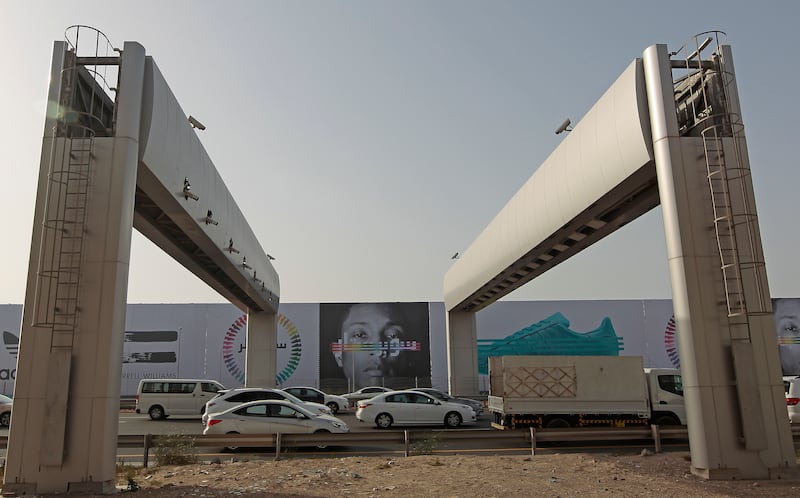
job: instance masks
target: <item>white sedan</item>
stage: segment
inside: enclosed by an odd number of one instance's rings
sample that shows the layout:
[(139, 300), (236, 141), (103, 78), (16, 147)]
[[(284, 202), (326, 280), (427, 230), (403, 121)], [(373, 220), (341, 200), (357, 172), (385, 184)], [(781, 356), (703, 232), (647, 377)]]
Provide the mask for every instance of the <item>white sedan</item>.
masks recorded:
[[(264, 400), (245, 403), (231, 408), (221, 413), (216, 413), (209, 416), (203, 434), (272, 434), (283, 433), (287, 434), (306, 433), (349, 433), (349, 427), (345, 422), (331, 415), (315, 413), (305, 408), (286, 401), (276, 400)], [(237, 447), (228, 447), (230, 451)]]
[(210, 415), (214, 413), (219, 413), (247, 402), (262, 400), (284, 400), (305, 408), (313, 412), (323, 414), (331, 415), (331, 410), (327, 406), (317, 403), (303, 401), (291, 394), (280, 389), (268, 388), (236, 388), (224, 391), (220, 391), (216, 397), (208, 401), (203, 412), (202, 419), (203, 424), (206, 424)]
[(396, 391), (380, 394), (370, 399), (359, 401), (356, 413), (357, 419), (363, 422), (374, 423), (377, 427), (386, 429), (394, 425), (436, 425), (443, 424), (447, 427), (454, 428), (463, 425), (475, 424), (477, 419), (475, 412), (471, 407), (458, 403), (440, 401), (427, 394), (416, 391)]
[(323, 404), (329, 408), (335, 416), (339, 411), (349, 408), (350, 404), (348, 400), (342, 396), (329, 394), (322, 391), (316, 388), (303, 386), (301, 387), (294, 387), (284, 388), (283, 390), (306, 402), (311, 402)]

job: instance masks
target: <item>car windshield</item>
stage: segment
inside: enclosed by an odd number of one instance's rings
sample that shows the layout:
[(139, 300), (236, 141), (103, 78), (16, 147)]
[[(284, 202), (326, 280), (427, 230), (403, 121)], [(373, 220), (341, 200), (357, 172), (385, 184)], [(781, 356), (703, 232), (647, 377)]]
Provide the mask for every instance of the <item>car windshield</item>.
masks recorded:
[(290, 393), (284, 391), (284, 394), (287, 400), (291, 402), (300, 406), (304, 406), (305, 404), (306, 403)]
[(440, 392), (432, 390), (431, 391), (425, 390), (420, 391), (442, 401), (446, 401), (448, 400), (448, 396)]

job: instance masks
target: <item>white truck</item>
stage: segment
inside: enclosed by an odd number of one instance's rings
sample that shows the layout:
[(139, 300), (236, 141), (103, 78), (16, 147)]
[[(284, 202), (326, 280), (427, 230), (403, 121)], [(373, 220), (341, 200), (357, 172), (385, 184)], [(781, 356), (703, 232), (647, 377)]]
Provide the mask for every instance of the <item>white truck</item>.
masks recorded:
[(561, 427), (604, 426), (619, 427), (650, 424), (667, 425), (687, 425), (680, 371), (676, 369), (656, 368), (643, 369), (643, 359), (637, 356), (499, 356), (489, 358), (489, 385), (488, 408), (493, 417), (493, 428), (508, 429), (527, 427)]

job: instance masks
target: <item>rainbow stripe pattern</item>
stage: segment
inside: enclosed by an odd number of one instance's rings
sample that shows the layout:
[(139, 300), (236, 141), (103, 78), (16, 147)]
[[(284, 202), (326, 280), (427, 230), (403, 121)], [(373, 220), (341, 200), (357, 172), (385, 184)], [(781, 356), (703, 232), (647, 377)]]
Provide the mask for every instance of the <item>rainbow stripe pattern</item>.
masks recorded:
[(402, 341), (395, 339), (395, 340), (373, 343), (364, 343), (344, 344), (340, 342), (331, 343), (330, 347), (330, 351), (335, 353), (348, 352), (385, 352), (391, 355), (404, 351), (421, 351), (421, 344), (417, 341)]

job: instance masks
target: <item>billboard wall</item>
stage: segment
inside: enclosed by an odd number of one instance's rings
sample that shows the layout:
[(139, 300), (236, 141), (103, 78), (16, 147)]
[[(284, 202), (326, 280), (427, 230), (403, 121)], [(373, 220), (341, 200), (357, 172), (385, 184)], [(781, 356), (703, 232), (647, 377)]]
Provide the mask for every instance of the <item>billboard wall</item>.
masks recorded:
[[(277, 319), (277, 385), (284, 386), (310, 385), (335, 392), (346, 392), (369, 384), (379, 384), (394, 387), (431, 386), (447, 390), (447, 365), (444, 303), (413, 302), (409, 303), (281, 303)], [(487, 356), (499, 354), (605, 354), (642, 356), (646, 367), (679, 367), (677, 339), (670, 300), (500, 301), (477, 314), (479, 372)], [(243, 386), (247, 316), (231, 304), (129, 304), (127, 310), (122, 363), (121, 395), (133, 396), (140, 379), (160, 377), (216, 379), (228, 387)], [(800, 299), (774, 299), (778, 343), (784, 375), (800, 375)], [(15, 378), (22, 305), (0, 305), (0, 326), (3, 332), (3, 346), (0, 350), (0, 392), (11, 395)], [(481, 390), (487, 390), (486, 376), (481, 376)]]

